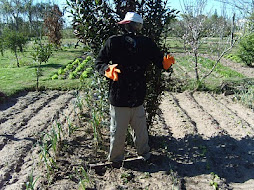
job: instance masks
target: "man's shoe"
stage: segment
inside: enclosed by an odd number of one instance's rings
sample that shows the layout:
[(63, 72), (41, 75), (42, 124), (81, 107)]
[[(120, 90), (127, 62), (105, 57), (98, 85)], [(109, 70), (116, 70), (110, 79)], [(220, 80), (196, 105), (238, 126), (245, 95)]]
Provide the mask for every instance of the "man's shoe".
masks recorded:
[(119, 162), (112, 162), (111, 166), (114, 168), (118, 168), (118, 169), (122, 167), (122, 161), (117, 161)]
[(142, 160), (146, 161), (150, 159), (151, 155), (151, 153), (149, 152), (148, 153), (141, 155), (142, 159)]

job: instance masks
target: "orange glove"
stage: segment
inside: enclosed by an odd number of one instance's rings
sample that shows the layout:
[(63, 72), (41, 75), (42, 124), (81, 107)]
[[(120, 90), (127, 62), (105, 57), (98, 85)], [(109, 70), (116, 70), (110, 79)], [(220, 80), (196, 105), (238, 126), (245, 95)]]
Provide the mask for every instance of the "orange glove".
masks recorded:
[(163, 62), (163, 68), (166, 70), (170, 68), (173, 63), (174, 65), (175, 61), (174, 57), (168, 54), (167, 56), (164, 56), (163, 60), (162, 64)]
[(120, 70), (116, 68), (118, 64), (112, 64), (114, 65), (109, 65), (107, 70), (105, 72), (105, 76), (108, 78), (112, 79), (114, 81), (118, 81), (118, 73), (122, 73), (121, 72)]

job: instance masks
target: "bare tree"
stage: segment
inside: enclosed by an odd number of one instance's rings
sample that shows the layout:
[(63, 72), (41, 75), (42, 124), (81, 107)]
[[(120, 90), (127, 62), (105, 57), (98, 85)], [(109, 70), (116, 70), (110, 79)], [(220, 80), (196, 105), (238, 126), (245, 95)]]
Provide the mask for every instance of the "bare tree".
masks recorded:
[(217, 0), (218, 2), (222, 2), (233, 7), (235, 10), (235, 8), (239, 10), (239, 11), (245, 15), (248, 14), (246, 15), (251, 15), (253, 13), (254, 9), (254, 0)]
[(182, 25), (184, 33), (183, 39), (184, 39), (186, 44), (188, 44), (191, 48), (191, 53), (193, 53), (195, 61), (195, 67), (196, 80), (199, 81), (200, 76), (199, 78), (198, 61), (198, 51), (201, 44), (203, 35), (206, 29), (205, 25), (206, 17), (205, 15), (204, 17), (204, 10), (207, 3), (207, 0), (203, 0), (189, 1), (183, 0), (182, 3), (183, 5), (184, 15), (182, 15), (184, 21)]
[[(189, 45), (191, 52), (194, 57), (194, 67), (196, 76), (196, 80), (201, 82), (206, 78), (211, 75), (222, 58), (229, 50), (231, 50), (234, 45), (238, 39), (236, 38), (232, 38), (232, 33), (235, 29), (233, 21), (232, 26), (228, 26), (228, 22), (226, 22), (226, 15), (219, 17), (213, 22), (207, 23), (208, 18), (204, 13), (205, 8), (207, 1), (203, 0), (187, 1), (183, 0), (183, 5), (184, 15), (182, 15), (183, 21), (182, 27), (184, 33), (182, 38), (185, 40), (187, 45)], [(215, 62), (212, 68), (206, 73), (200, 76), (199, 71), (202, 66), (199, 62), (198, 56), (200, 56), (199, 49), (201, 44), (208, 43), (208, 47), (207, 51), (212, 55), (217, 55), (212, 57), (215, 61)], [(226, 13), (225, 9), (223, 13), (223, 14), (227, 14)], [(211, 38), (213, 38), (213, 41), (210, 41)], [(231, 29), (231, 32), (228, 31)]]

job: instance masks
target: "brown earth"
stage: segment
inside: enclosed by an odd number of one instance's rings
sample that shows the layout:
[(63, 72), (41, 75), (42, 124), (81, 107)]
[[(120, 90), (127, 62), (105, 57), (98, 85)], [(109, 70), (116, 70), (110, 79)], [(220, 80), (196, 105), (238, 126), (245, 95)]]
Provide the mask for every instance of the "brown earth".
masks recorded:
[[(149, 161), (136, 160), (123, 163), (122, 167), (114, 168), (110, 165), (90, 169), (89, 164), (101, 162), (106, 159), (109, 142), (107, 129), (102, 131), (103, 143), (96, 152), (95, 147), (93, 130), (86, 112), (82, 113), (76, 106), (77, 96), (75, 91), (46, 91), (44, 92), (25, 92), (10, 98), (0, 105), (0, 189), (10, 190), (25, 189), (30, 175), (34, 176), (34, 189), (81, 189), (81, 178), (85, 184), (86, 189), (166, 189), (209, 190), (217, 187), (221, 189), (254, 189), (254, 112), (235, 101), (234, 97), (202, 92), (185, 92), (181, 93), (165, 92), (160, 108), (160, 112), (154, 125), (150, 130), (150, 143), (152, 156)], [(61, 124), (63, 131), (61, 145), (55, 158), (57, 167), (50, 171), (47, 179), (47, 171), (41, 155), (42, 134), (50, 132), (57, 122)], [(135, 150), (129, 143), (126, 147), (126, 157), (135, 157)], [(79, 127), (73, 134), (67, 135), (70, 123)], [(81, 173), (82, 167), (86, 170), (87, 176)], [(82, 91), (80, 97), (84, 97)]]

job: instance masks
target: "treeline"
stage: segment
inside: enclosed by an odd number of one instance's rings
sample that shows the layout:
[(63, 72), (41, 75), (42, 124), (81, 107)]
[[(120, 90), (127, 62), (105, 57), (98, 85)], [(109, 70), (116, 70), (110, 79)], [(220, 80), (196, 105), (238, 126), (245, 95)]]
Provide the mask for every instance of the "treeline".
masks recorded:
[(18, 68), (19, 66), (18, 52), (23, 52), (24, 49), (27, 42), (31, 40), (40, 41), (39, 43), (43, 48), (43, 44), (41, 44), (41, 40), (43, 36), (48, 36), (48, 44), (53, 44), (57, 48), (59, 48), (61, 44), (62, 35), (61, 31), (63, 27), (63, 14), (58, 6), (58, 5), (47, 3), (38, 3), (34, 4), (32, 0), (0, 0), (0, 14), (1, 18), (0, 27), (0, 52), (3, 57), (4, 55), (4, 51), (8, 49), (12, 51), (16, 57), (17, 63)]
[[(36, 37), (42, 35), (44, 35), (46, 31), (45, 29), (46, 29), (44, 24), (46, 19), (51, 16), (53, 12), (57, 11), (56, 6), (59, 12), (60, 11), (62, 17), (62, 13), (57, 5), (49, 3), (34, 3), (34, 0), (0, 0), (0, 35), (4, 28), (8, 27), (9, 29), (24, 33), (29, 37)], [(63, 23), (63, 17), (59, 22)]]

